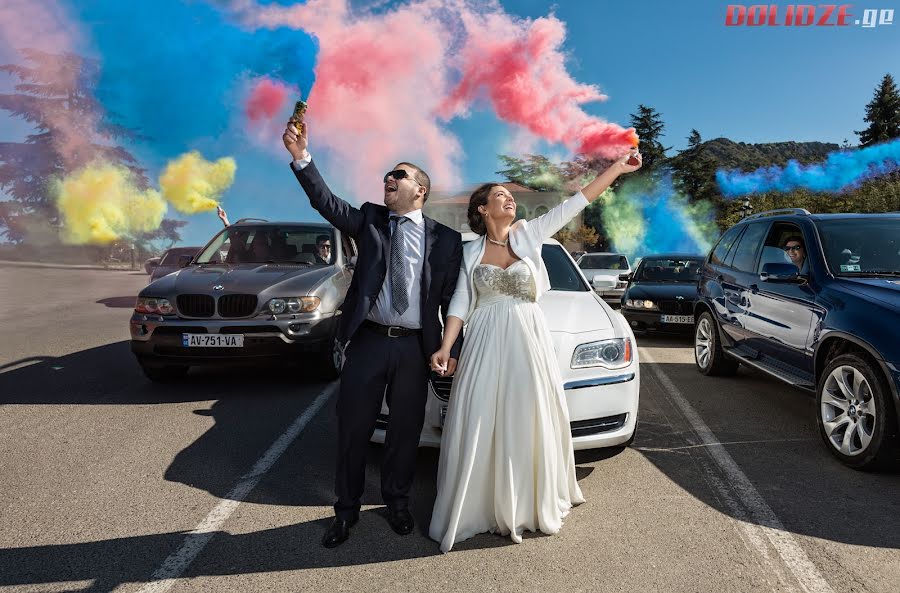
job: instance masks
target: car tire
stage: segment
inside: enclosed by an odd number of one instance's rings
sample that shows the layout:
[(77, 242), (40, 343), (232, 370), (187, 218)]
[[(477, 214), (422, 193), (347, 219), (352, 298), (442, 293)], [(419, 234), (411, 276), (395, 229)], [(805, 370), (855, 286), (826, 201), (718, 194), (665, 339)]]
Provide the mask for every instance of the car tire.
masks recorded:
[(727, 356), (722, 347), (716, 322), (713, 316), (708, 310), (700, 315), (695, 325), (694, 338), (694, 350), (696, 366), (699, 372), (708, 376), (730, 376), (735, 374), (739, 366), (739, 362)]
[(141, 362), (140, 365), (145, 376), (150, 380), (154, 382), (165, 383), (176, 381), (185, 378), (189, 370), (189, 366), (183, 365), (151, 365)]
[(319, 353), (317, 364), (317, 368), (320, 375), (323, 379), (332, 380), (339, 378), (343, 364), (343, 353), (338, 350), (336, 341), (332, 339), (328, 344), (328, 347)]
[(884, 467), (897, 460), (898, 448), (897, 420), (884, 375), (879, 367), (867, 357), (854, 353), (847, 353), (835, 357), (822, 372), (816, 388), (816, 415), (820, 434), (831, 454), (849, 467), (861, 470), (872, 470)]

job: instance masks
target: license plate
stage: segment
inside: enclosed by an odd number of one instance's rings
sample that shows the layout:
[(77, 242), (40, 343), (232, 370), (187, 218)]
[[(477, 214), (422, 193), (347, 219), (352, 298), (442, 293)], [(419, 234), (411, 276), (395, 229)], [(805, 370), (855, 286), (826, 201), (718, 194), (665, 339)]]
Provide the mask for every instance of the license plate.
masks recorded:
[(445, 423), (447, 411), (448, 406), (441, 406), (440, 411), (440, 422), (441, 428), (443, 428)]
[(243, 342), (244, 336), (241, 334), (192, 334), (186, 333), (182, 335), (182, 345), (185, 347), (234, 347), (238, 348), (243, 347)]
[(694, 315), (662, 315), (662, 323), (687, 324), (694, 324)]

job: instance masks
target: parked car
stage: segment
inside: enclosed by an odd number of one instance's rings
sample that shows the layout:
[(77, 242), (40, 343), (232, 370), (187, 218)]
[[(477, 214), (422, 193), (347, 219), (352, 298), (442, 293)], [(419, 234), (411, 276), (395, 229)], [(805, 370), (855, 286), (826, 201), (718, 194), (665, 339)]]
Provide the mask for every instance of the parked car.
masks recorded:
[[(638, 410), (640, 375), (638, 355), (633, 333), (620, 315), (614, 311), (595, 293), (571, 257), (557, 241), (548, 238), (543, 247), (543, 260), (549, 276), (551, 288), (540, 300), (540, 306), (547, 319), (563, 380), (570, 417), (574, 449), (588, 449), (630, 444), (634, 437)], [(425, 422), (420, 439), (420, 446), (439, 447), (453, 379), (432, 374), (429, 380)], [(389, 409), (385, 400), (371, 441), (383, 443), (389, 418)], [(463, 240), (473, 240), (475, 234), (465, 233)]]
[(628, 286), (622, 297), (622, 314), (635, 332), (671, 332), (692, 334), (694, 327), (694, 305), (697, 295), (698, 272), (705, 258), (701, 255), (670, 254), (645, 255), (630, 279)]
[(601, 289), (595, 288), (603, 299), (609, 303), (618, 305), (627, 285), (627, 279), (632, 270), (625, 254), (617, 253), (600, 252), (596, 253), (585, 253), (576, 260), (579, 268), (588, 280), (593, 283), (595, 276), (607, 276), (615, 279), (615, 287)]
[(158, 266), (161, 259), (160, 255), (159, 256), (151, 257), (146, 260), (143, 265), (146, 274), (151, 275), (154, 269)]
[(177, 271), (189, 263), (200, 251), (203, 248), (199, 246), (191, 246), (187, 247), (174, 247), (167, 250), (162, 255), (158, 264), (151, 272), (150, 283), (167, 275)]
[(132, 350), (147, 377), (160, 381), (182, 378), (191, 366), (213, 363), (253, 363), (267, 359), (297, 360), (303, 357), (312, 358), (314, 367), (330, 378), (340, 373), (341, 359), (334, 349), (338, 310), (349, 287), (356, 259), (353, 241), (328, 224), (276, 222), (238, 222), (219, 232), (187, 266), (150, 284), (140, 292), (130, 324)]
[[(723, 234), (701, 268), (698, 302), (695, 307), (695, 357), (698, 370), (705, 375), (733, 375), (740, 363), (757, 368), (783, 381), (816, 394), (815, 414), (821, 436), (831, 454), (850, 467), (865, 469), (893, 463), (897, 459), (900, 404), (900, 286), (900, 214), (812, 214), (799, 208), (762, 213), (746, 218)], [(783, 249), (791, 246), (794, 262)]]

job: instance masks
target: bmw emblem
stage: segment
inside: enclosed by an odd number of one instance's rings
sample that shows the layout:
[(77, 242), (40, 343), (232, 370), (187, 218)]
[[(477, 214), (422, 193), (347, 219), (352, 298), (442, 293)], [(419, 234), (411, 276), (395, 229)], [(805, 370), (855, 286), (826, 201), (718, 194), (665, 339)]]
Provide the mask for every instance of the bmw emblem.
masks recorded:
[(677, 301), (678, 300), (684, 300), (684, 297), (679, 295), (675, 297)]
[(218, 285), (213, 286), (213, 290), (219, 291), (224, 290), (224, 286), (220, 284), (216, 284)]

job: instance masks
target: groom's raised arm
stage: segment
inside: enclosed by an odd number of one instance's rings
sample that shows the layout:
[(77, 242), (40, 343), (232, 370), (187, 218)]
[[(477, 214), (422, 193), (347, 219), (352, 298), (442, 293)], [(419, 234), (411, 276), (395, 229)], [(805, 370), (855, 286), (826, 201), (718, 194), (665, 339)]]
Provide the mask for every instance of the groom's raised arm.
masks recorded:
[(290, 166), (308, 197), (311, 205), (330, 223), (343, 233), (355, 238), (360, 233), (364, 223), (364, 214), (357, 208), (332, 193), (330, 189), (318, 171), (314, 162), (310, 158), (308, 162), (294, 160)]

